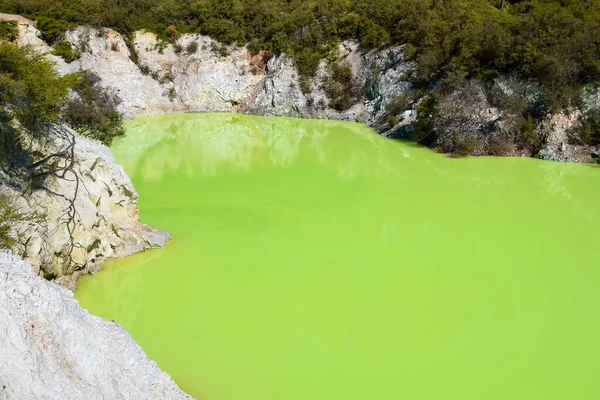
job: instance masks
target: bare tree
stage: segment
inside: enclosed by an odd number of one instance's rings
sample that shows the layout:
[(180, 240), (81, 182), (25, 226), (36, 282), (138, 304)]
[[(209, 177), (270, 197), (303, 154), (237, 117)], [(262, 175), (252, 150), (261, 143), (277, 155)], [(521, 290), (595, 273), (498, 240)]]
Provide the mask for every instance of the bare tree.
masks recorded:
[[(78, 217), (76, 202), (80, 190), (86, 187), (75, 169), (75, 157), (76, 135), (64, 125), (53, 123), (48, 126), (49, 131), (46, 138), (45, 148), (50, 149), (48, 154), (28, 166), (31, 174), (31, 181), (30, 190), (42, 190), (63, 200), (66, 205), (61, 214), (58, 223), (52, 232), (48, 232), (48, 237), (57, 234), (58, 230), (64, 227), (69, 234), (61, 253), (64, 258), (63, 266), (73, 266), (77, 269), (84, 267), (74, 261), (72, 255), (75, 248), (80, 246), (75, 242), (74, 234)], [(51, 189), (47, 183), (55, 180), (62, 180), (73, 183), (65, 186), (73, 189), (71, 193), (62, 193)]]

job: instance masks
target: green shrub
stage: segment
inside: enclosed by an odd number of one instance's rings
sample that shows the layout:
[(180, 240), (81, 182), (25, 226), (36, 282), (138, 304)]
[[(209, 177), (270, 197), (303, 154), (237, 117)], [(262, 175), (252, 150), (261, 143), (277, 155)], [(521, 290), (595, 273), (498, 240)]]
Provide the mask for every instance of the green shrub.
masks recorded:
[(176, 98), (177, 94), (175, 89), (176, 88), (172, 87), (168, 89), (166, 93), (166, 96), (172, 101)]
[(132, 61), (137, 65), (139, 66), (140, 62), (139, 61), (139, 56), (134, 44), (133, 38), (133, 34), (130, 34), (123, 37), (130, 54), (129, 56)]
[(213, 52), (214, 53), (222, 57), (225, 57), (229, 55), (229, 52), (227, 46), (215, 43), (214, 41), (211, 45), (211, 49)]
[(437, 142), (438, 136), (433, 127), (433, 116), (437, 100), (436, 94), (427, 96), (416, 106), (416, 110), (418, 118), (413, 125), (413, 128), (410, 139), (427, 146), (433, 146)]
[(15, 224), (23, 219), (23, 215), (17, 210), (5, 196), (0, 195), (0, 249), (11, 249), (16, 242), (15, 238), (11, 232)]
[(521, 139), (523, 143), (529, 146), (533, 145), (535, 141), (535, 135), (536, 123), (532, 116), (528, 115), (524, 122), (521, 133)]
[(480, 140), (475, 137), (469, 137), (463, 140), (457, 139), (454, 140), (454, 146), (450, 155), (456, 157), (465, 157), (473, 154), (479, 144)]
[(407, 93), (397, 95), (391, 98), (385, 108), (387, 113), (392, 116), (395, 116), (407, 110), (411, 109), (414, 101), (414, 95)]
[(54, 51), (51, 53), (61, 57), (68, 63), (72, 62), (81, 57), (81, 53), (78, 49), (74, 50), (70, 42), (66, 41), (59, 41), (54, 47)]
[(187, 45), (185, 49), (187, 53), (192, 54), (197, 52), (198, 48), (198, 42), (196, 41), (192, 41)]
[(252, 54), (259, 54), (261, 50), (262, 50), (266, 47), (259, 39), (255, 38), (249, 42), (247, 43), (247, 47), (248, 51)]
[(43, 134), (44, 121), (55, 120), (59, 117), (65, 96), (73, 82), (73, 76), (60, 77), (54, 67), (54, 63), (50, 61), (43, 55), (34, 51), (31, 47), (21, 47), (6, 43), (0, 42), (0, 122), (4, 127), (9, 126), (11, 121), (16, 120), (22, 128), (33, 134)]
[(81, 24), (110, 27), (128, 36), (137, 29), (147, 29), (156, 33), (160, 42), (173, 43), (182, 32), (205, 34), (225, 44), (248, 44), (252, 53), (264, 49), (277, 53), (285, 52), (291, 55), (302, 77), (312, 78), (320, 61), (342, 40), (357, 39), (366, 50), (388, 44), (408, 44), (404, 54), (418, 63), (417, 83), (425, 87), (442, 79), (449, 73), (460, 71), (468, 77), (488, 81), (499, 75), (512, 74), (524, 79), (534, 79), (547, 89), (549, 105), (555, 109), (567, 105), (575, 99), (582, 84), (600, 82), (600, 0), (568, 0), (504, 1), (501, 8), (499, 0), (352, 0), (336, 1), (304, 0), (167, 0), (80, 0), (76, 1), (20, 0), (0, 0), (0, 12), (20, 13), (38, 21), (44, 40), (54, 44), (63, 40), (65, 31)]
[(125, 134), (121, 115), (117, 109), (120, 99), (115, 95), (107, 91), (98, 85), (99, 78), (89, 72), (79, 73), (75, 82), (72, 87), (74, 95), (69, 98), (66, 103), (62, 115), (62, 119), (70, 126), (77, 131), (80, 135), (98, 140), (107, 146), (111, 144), (114, 139)]
[(108, 36), (108, 30), (102, 27), (98, 29), (97, 33), (97, 37), (102, 38), (107, 38)]
[(10, 21), (0, 20), (0, 40), (6, 40), (10, 42), (15, 41), (18, 37), (18, 27), (16, 21)]
[(330, 101), (328, 106), (338, 111), (344, 111), (350, 108), (353, 101), (356, 84), (350, 64), (346, 61), (342, 62), (331, 62), (327, 67), (329, 75), (324, 84), (324, 88)]
[(579, 132), (579, 138), (583, 143), (591, 145), (600, 145), (600, 115), (594, 113), (594, 114), (583, 118)]
[(159, 54), (163, 54), (165, 49), (168, 47), (169, 44), (170, 43), (165, 40), (159, 38), (156, 43), (154, 47), (154, 49), (158, 51)]
[(379, 25), (370, 20), (365, 20), (362, 25), (360, 31), (360, 40), (362, 45), (367, 49), (371, 49), (376, 48), (384, 44), (389, 41), (390, 37), (389, 33), (385, 29)]
[(406, 48), (405, 46), (404, 55), (409, 59), (414, 59), (418, 51), (416, 47), (412, 44), (407, 44)]

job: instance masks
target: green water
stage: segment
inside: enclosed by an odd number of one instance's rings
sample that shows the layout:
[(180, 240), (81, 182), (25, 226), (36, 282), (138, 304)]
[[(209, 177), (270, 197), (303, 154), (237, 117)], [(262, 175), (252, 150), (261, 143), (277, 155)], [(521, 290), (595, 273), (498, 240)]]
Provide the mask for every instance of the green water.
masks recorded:
[(75, 297), (93, 313), (121, 323), (148, 354), (187, 392), (202, 400), (527, 399), (600, 399), (599, 365), (600, 361), (600, 168), (527, 159), (489, 158), (452, 159), (409, 144), (383, 139), (362, 125), (337, 122), (206, 114), (144, 118), (127, 122), (128, 137), (113, 146), (115, 157), (124, 166), (139, 191), (143, 222), (170, 231), (174, 240), (165, 248), (106, 263), (102, 274), (82, 279)]

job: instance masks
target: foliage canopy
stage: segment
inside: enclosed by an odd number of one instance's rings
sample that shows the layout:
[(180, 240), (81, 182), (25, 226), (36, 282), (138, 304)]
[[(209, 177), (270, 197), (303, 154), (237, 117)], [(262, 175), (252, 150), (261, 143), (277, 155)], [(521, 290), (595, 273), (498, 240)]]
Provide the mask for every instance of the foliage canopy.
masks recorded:
[(66, 29), (82, 24), (114, 28), (126, 34), (142, 28), (154, 31), (163, 39), (172, 40), (178, 33), (197, 32), (208, 35), (225, 43), (251, 44), (254, 49), (265, 48), (277, 52), (287, 52), (295, 58), (302, 75), (313, 74), (319, 61), (341, 40), (357, 39), (368, 49), (387, 44), (410, 43), (420, 67), (420, 80), (427, 82), (449, 69), (461, 70), (474, 77), (491, 78), (500, 73), (513, 72), (528, 78), (533, 77), (548, 86), (556, 104), (564, 104), (572, 91), (565, 89), (600, 81), (600, 4), (599, 0), (307, 0), (60, 0), (0, 0), (0, 11), (20, 14), (38, 20), (38, 26), (48, 42), (60, 41)]

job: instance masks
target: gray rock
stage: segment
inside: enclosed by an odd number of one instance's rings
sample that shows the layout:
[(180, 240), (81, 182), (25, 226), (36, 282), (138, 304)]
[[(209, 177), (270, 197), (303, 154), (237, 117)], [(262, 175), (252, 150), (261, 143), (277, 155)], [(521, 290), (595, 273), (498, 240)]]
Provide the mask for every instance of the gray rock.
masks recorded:
[[(137, 205), (138, 194), (123, 168), (117, 164), (108, 148), (96, 141), (78, 136), (72, 131), (66, 128), (76, 139), (74, 169), (80, 180), (76, 196), (77, 182), (70, 176), (66, 179), (49, 179), (45, 185), (51, 191), (37, 190), (26, 196), (21, 196), (19, 191), (0, 180), (0, 192), (16, 201), (16, 205), (22, 213), (41, 213), (44, 217), (42, 221), (31, 220), (17, 225), (15, 235), (18, 239), (18, 244), (13, 250), (28, 260), (38, 274), (51, 278), (74, 290), (78, 276), (84, 274), (96, 272), (101, 261), (107, 258), (123, 257), (149, 248), (162, 247), (169, 239), (168, 233), (147, 226), (139, 222), (140, 215)], [(65, 211), (69, 206), (68, 199), (74, 199), (76, 214), (73, 235), (74, 247), (69, 258), (65, 254), (70, 236)], [(47, 150), (61, 147), (61, 138), (56, 138), (53, 142), (46, 143)]]
[(546, 138), (546, 145), (538, 152), (537, 156), (542, 159), (554, 161), (569, 162), (593, 162), (593, 148), (578, 144), (571, 137), (579, 127), (581, 114), (580, 110), (569, 110), (569, 112), (563, 112), (549, 116), (538, 126), (536, 134)]
[[(329, 100), (322, 86), (328, 75), (327, 62), (322, 60), (315, 77), (309, 82), (311, 95), (302, 94), (298, 72), (290, 56), (282, 54), (268, 61), (266, 68), (255, 68), (255, 59), (266, 55), (252, 55), (245, 47), (226, 46), (205, 36), (184, 34), (176, 42), (184, 49), (192, 42), (198, 42), (198, 50), (191, 54), (184, 51), (176, 53), (173, 45), (160, 43), (152, 32), (141, 31), (135, 32), (132, 43), (138, 60), (136, 65), (124, 39), (118, 32), (110, 29), (99, 30), (88, 27), (79, 27), (66, 33), (66, 39), (81, 52), (81, 58), (68, 64), (58, 57), (51, 55), (52, 48), (42, 41), (39, 33), (32, 22), (21, 17), (4, 15), (4, 18), (18, 18), (20, 22), (21, 44), (31, 44), (57, 63), (58, 72), (64, 74), (87, 70), (100, 77), (102, 86), (115, 92), (122, 100), (118, 109), (128, 118), (167, 113), (217, 111), (268, 115), (336, 119), (362, 122), (374, 126), (380, 125), (386, 114), (385, 106), (396, 96), (411, 90), (412, 86), (409, 78), (416, 69), (415, 63), (405, 58), (403, 46), (363, 53), (357, 43), (348, 41), (339, 44), (338, 59), (348, 61), (355, 78), (357, 94), (351, 107), (342, 113), (329, 107)], [(221, 54), (217, 49), (226, 49), (226, 55)]]

